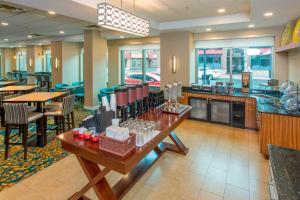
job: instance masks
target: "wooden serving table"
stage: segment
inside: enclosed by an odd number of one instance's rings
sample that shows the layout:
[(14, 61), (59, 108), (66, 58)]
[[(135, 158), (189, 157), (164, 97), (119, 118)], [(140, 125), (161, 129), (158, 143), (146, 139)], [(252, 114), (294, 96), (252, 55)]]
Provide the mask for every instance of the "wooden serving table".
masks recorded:
[[(3, 99), (3, 103), (36, 103), (36, 112), (43, 112), (43, 104), (48, 101), (60, 97), (64, 96), (70, 93), (67, 92), (35, 92), (27, 94), (8, 99), (4, 100)], [(41, 134), (37, 134), (37, 140), (32, 143), (29, 143), (30, 146), (34, 146), (43, 147), (48, 144), (47, 143), (47, 138), (46, 131), (44, 130), (40, 131), (41, 127), (39, 123), (37, 126), (37, 132), (41, 132)], [(43, 122), (44, 124), (47, 122)]]
[[(141, 119), (155, 121), (156, 123), (156, 129), (160, 131), (158, 135), (141, 148), (136, 148), (136, 151), (124, 159), (116, 157), (99, 149), (99, 143), (94, 143), (90, 141), (81, 140), (77, 140), (74, 136), (72, 132), (67, 132), (57, 136), (60, 141), (61, 139), (62, 148), (65, 150), (75, 154), (79, 162), (89, 181), (90, 182), (68, 199), (72, 200), (89, 199), (84, 195), (92, 186), (98, 198), (104, 200), (112, 200), (121, 199), (129, 190), (166, 150), (172, 151), (181, 154), (185, 155), (188, 153), (188, 149), (180, 140), (173, 131), (181, 123), (190, 115), (190, 108), (180, 115), (178, 115), (163, 113), (161, 109), (152, 109), (140, 117)], [(109, 185), (105, 177), (111, 170), (112, 170), (127, 176), (123, 178), (116, 184), (112, 187)], [(174, 144), (171, 144), (163, 141), (166, 137), (170, 137)], [(104, 168), (100, 169), (99, 165), (104, 166)]]

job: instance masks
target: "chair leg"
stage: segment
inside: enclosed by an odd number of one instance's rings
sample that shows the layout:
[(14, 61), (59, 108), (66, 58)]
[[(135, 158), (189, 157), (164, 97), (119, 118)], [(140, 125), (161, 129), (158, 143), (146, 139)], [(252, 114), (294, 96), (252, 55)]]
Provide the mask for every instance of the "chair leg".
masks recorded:
[(24, 159), (27, 160), (27, 152), (28, 146), (27, 142), (28, 138), (28, 126), (27, 124), (25, 125), (20, 126), (22, 127), (22, 139), (24, 150)]
[(47, 145), (47, 116), (43, 116), (40, 120), (39, 118), (39, 122), (41, 126), (41, 129), (40, 129), (42, 136), (43, 134), (43, 139), (44, 145)]
[(65, 116), (63, 116), (61, 117), (62, 121), (62, 130), (64, 134), (65, 131)]
[(70, 114), (67, 114), (67, 118), (68, 130), (70, 130), (71, 129), (70, 124), (71, 126), (70, 121)]
[(5, 131), (5, 161), (8, 157), (9, 145), (10, 129), (10, 125), (8, 124), (6, 124)]
[(72, 126), (73, 130), (75, 127), (74, 118), (74, 114), (72, 110), (71, 115)]
[(59, 133), (59, 130), (60, 126), (59, 121), (57, 116), (54, 117), (54, 122), (56, 125), (56, 135), (60, 134)]

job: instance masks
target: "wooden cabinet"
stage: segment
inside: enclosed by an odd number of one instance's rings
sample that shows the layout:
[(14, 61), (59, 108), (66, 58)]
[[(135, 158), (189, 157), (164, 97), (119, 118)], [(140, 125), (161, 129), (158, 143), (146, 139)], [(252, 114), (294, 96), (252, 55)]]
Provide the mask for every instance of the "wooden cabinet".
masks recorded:
[(288, 148), (300, 150), (300, 117), (296, 117), (284, 115), (275, 114), (267, 113), (260, 113), (261, 119), (259, 136), (261, 153), (267, 156), (268, 152), (267, 145), (270, 144)]
[(256, 112), (257, 114), (256, 105), (256, 100), (251, 98), (250, 98), (246, 100), (245, 117), (245, 127), (253, 129), (257, 129), (257, 123)]

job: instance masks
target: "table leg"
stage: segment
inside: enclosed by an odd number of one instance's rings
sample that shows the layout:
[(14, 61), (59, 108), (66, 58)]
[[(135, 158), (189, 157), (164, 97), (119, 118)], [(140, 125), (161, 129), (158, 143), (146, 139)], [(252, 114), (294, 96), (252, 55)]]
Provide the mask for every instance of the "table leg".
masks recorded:
[(109, 169), (105, 168), (102, 170), (100, 170), (99, 166), (95, 163), (85, 159), (78, 156), (77, 157), (87, 177), (88, 177), (89, 183), (71, 197), (70, 196), (69, 200), (77, 200), (87, 198), (83, 195), (92, 187), (93, 187), (95, 191), (98, 198), (104, 200), (112, 200), (121, 199), (129, 190), (143, 175), (155, 162), (164, 152), (168, 150), (185, 155), (188, 153), (188, 149), (179, 139), (173, 131), (168, 135), (175, 144), (171, 144), (166, 142), (162, 142), (156, 147), (142, 160), (138, 164), (138, 165), (115, 185), (111, 188), (105, 179), (105, 175), (109, 172)]
[(0, 110), (1, 124), (2, 127), (6, 126), (5, 125), (5, 113), (3, 105), (2, 107), (1, 105)]
[(89, 181), (89, 183), (81, 189), (81, 191), (76, 193), (71, 197), (68, 199), (71, 200), (85, 199), (84, 193), (85, 193), (92, 187), (94, 190), (98, 198), (102, 200), (117, 200), (117, 198), (114, 193), (112, 189), (108, 183), (105, 177), (106, 174), (110, 171), (108, 168), (104, 168), (102, 171), (97, 164), (97, 163), (92, 162), (81, 157), (77, 156), (77, 158), (81, 166)]

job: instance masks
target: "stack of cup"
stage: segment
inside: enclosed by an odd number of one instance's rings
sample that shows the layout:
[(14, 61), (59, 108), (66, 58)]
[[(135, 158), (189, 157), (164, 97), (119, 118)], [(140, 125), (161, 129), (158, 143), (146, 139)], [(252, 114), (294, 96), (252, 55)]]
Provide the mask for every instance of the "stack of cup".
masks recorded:
[(116, 100), (116, 94), (112, 93), (110, 96), (110, 105), (111, 111), (112, 109), (115, 113), (115, 118), (116, 116), (117, 107)]
[(107, 96), (103, 96), (102, 99), (102, 106), (105, 107), (106, 111), (110, 111), (110, 106), (108, 101)]

